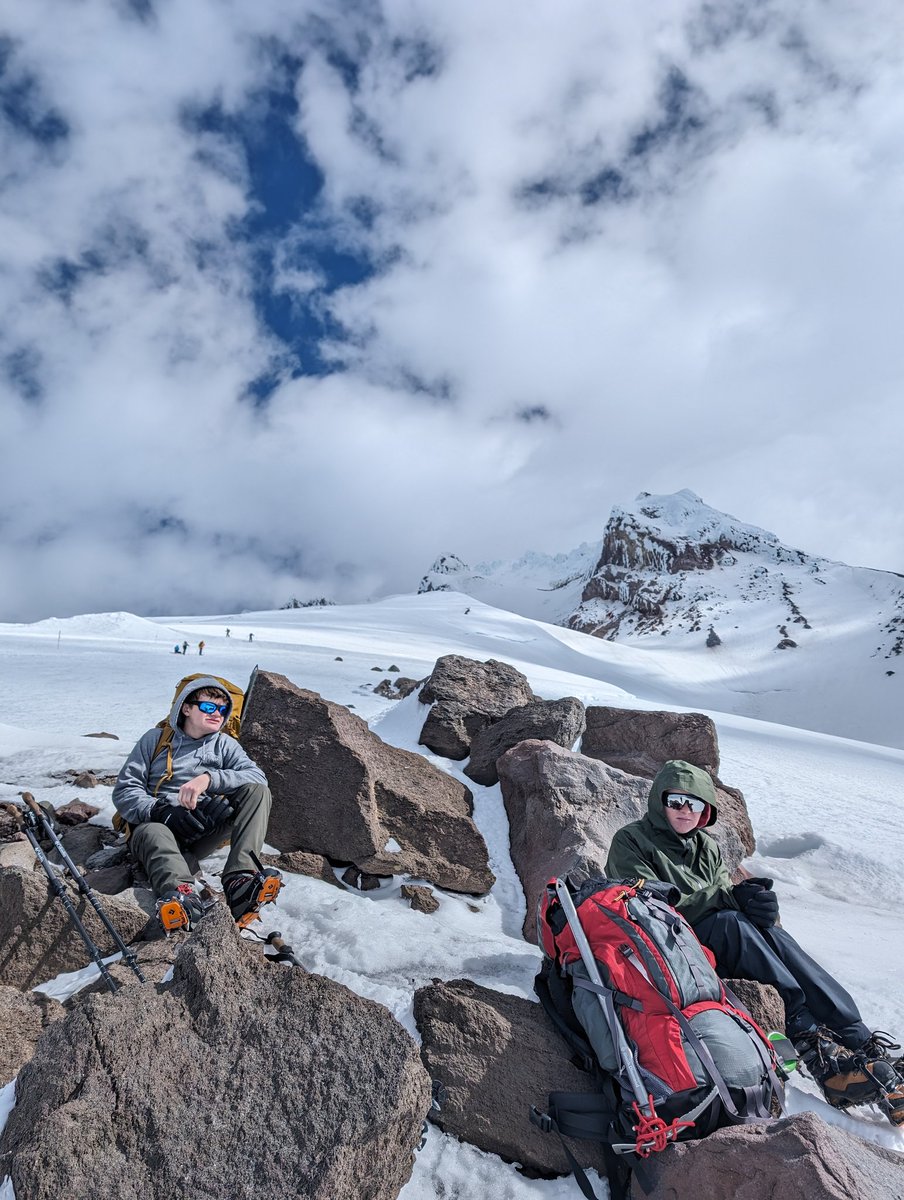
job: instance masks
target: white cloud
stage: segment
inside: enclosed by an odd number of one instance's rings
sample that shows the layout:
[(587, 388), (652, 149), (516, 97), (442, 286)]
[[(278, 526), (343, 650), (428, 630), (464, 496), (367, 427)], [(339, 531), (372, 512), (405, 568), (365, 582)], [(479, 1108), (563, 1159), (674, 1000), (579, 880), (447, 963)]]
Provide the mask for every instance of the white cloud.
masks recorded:
[[(343, 597), (410, 588), (439, 551), (471, 559), (562, 549), (600, 536), (610, 504), (689, 485), (709, 502), (813, 552), (891, 569), (904, 569), (900, 470), (902, 354), (896, 320), (901, 308), (902, 30), (886, 1), (704, 6), (685, 0), (618, 8), (589, 2), (436, 5), (425, 0), (386, 0), (381, 4), (158, 2), (145, 22), (107, 3), (35, 0), (8, 13), (4, 79), (28, 80), (32, 121), (54, 114), (71, 132), (46, 146), (0, 124), (0, 367), (0, 446), (0, 611), (9, 620), (94, 608), (183, 609), (278, 603), (294, 593)], [(199, 130), (184, 114), (209, 108), (246, 118), (289, 54), (299, 60), (297, 129), (324, 176), (323, 192), (292, 227), (275, 232), (273, 288), (337, 322), (344, 333), (320, 348), (345, 368), (327, 379), (285, 379), (259, 411), (242, 398), (254, 378), (285, 369), (285, 354), (255, 310), (259, 265), (234, 230), (251, 205), (249, 167), (228, 128)], [(377, 264), (376, 275), (331, 293), (310, 244), (324, 238)]]

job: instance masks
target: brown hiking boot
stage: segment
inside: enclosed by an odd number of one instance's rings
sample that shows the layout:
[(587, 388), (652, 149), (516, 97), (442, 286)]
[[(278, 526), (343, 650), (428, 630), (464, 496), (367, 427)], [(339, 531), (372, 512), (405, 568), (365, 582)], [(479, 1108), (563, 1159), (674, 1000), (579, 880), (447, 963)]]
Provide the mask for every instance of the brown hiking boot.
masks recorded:
[[(814, 1028), (794, 1040), (802, 1062), (821, 1087), (828, 1102), (839, 1109), (870, 1103), (878, 1104), (892, 1123), (904, 1127), (904, 1079), (889, 1059), (881, 1056), (883, 1048), (899, 1048), (893, 1043), (879, 1041), (874, 1047), (875, 1035), (862, 1047), (855, 1051), (840, 1045), (830, 1031), (823, 1028)], [(870, 1053), (881, 1055), (870, 1060)]]

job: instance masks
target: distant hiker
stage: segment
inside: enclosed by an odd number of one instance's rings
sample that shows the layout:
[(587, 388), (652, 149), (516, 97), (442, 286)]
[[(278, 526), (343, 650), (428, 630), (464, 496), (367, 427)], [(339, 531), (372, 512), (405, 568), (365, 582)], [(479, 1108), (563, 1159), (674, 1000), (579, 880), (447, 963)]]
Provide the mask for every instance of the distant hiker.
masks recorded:
[(177, 644), (173, 647), (174, 653), (179, 654), (181, 653), (180, 646)]
[(176, 915), (170, 927), (192, 929), (202, 917), (205, 909), (194, 888), (193, 871), (185, 857), (186, 850), (199, 860), (229, 839), (231, 848), (222, 874), (223, 889), (234, 919), (242, 925), (253, 919), (261, 903), (274, 899), (281, 885), (279, 871), (258, 867), (253, 859), (261, 853), (271, 806), (271, 796), (265, 775), (234, 738), (221, 731), (232, 709), (232, 700), (214, 677), (201, 677), (186, 683), (177, 696), (167, 721), (174, 735), (166, 752), (154, 755), (162, 732), (158, 726), (147, 731), (135, 746), (119, 774), (112, 796), (117, 811), (132, 828), (129, 844), (132, 856), (146, 872), (158, 903), (158, 914)]
[(228, 637), (229, 639), (231, 631), (229, 627), (227, 627), (225, 631), (225, 635), (227, 639)]
[(203, 651), (206, 643), (202, 640), (198, 644), (198, 648), (199, 656), (203, 655)]
[(716, 793), (709, 773), (679, 759), (666, 762), (651, 784), (646, 816), (619, 829), (612, 840), (606, 867), (607, 877), (656, 879), (676, 885), (683, 895), (676, 905), (702, 943), (712, 951), (721, 977), (750, 979), (774, 986), (785, 1002), (787, 1034), (831, 1105), (842, 1108), (852, 1105), (877, 1102), (894, 1125), (904, 1125), (904, 1059), (892, 1060), (890, 1052), (901, 1048), (885, 1034), (868, 1030), (850, 994), (803, 950), (785, 930), (775, 925), (780, 911), (770, 878), (749, 878), (733, 886), (717, 842), (703, 831), (717, 820)]
[(253, 632), (249, 632), (248, 638), (249, 642), (253, 642), (254, 638), (254, 636)]
[(182, 651), (183, 655), (187, 654), (187, 651), (189, 647), (189, 643), (186, 639), (182, 644)]

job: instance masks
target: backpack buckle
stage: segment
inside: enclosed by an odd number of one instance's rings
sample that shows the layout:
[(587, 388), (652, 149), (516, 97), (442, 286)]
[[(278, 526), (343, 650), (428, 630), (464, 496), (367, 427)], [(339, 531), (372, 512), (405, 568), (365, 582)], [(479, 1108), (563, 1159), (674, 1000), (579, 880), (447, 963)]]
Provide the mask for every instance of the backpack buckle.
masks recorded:
[(531, 1106), (531, 1120), (542, 1132), (547, 1133), (552, 1132), (552, 1119), (548, 1113), (541, 1112), (535, 1106)]

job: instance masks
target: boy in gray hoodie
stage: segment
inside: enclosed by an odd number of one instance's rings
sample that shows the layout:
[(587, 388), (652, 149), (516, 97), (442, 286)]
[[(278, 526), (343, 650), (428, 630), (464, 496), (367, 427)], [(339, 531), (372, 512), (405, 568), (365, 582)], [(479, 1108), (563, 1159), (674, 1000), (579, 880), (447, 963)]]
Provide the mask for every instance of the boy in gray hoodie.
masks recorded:
[(279, 871), (256, 866), (265, 836), (272, 802), (265, 775), (235, 740), (223, 731), (233, 706), (230, 697), (213, 676), (192, 680), (177, 695), (168, 719), (173, 740), (157, 754), (162, 730), (154, 726), (141, 737), (120, 772), (113, 793), (114, 806), (131, 828), (130, 851), (149, 877), (157, 902), (158, 914), (165, 929), (193, 928), (205, 911), (195, 890), (192, 870), (184, 854), (187, 849), (198, 860), (228, 839), (231, 848), (222, 875), (224, 892), (234, 918), (242, 926), (254, 920), (260, 905), (274, 899), (281, 885)]

